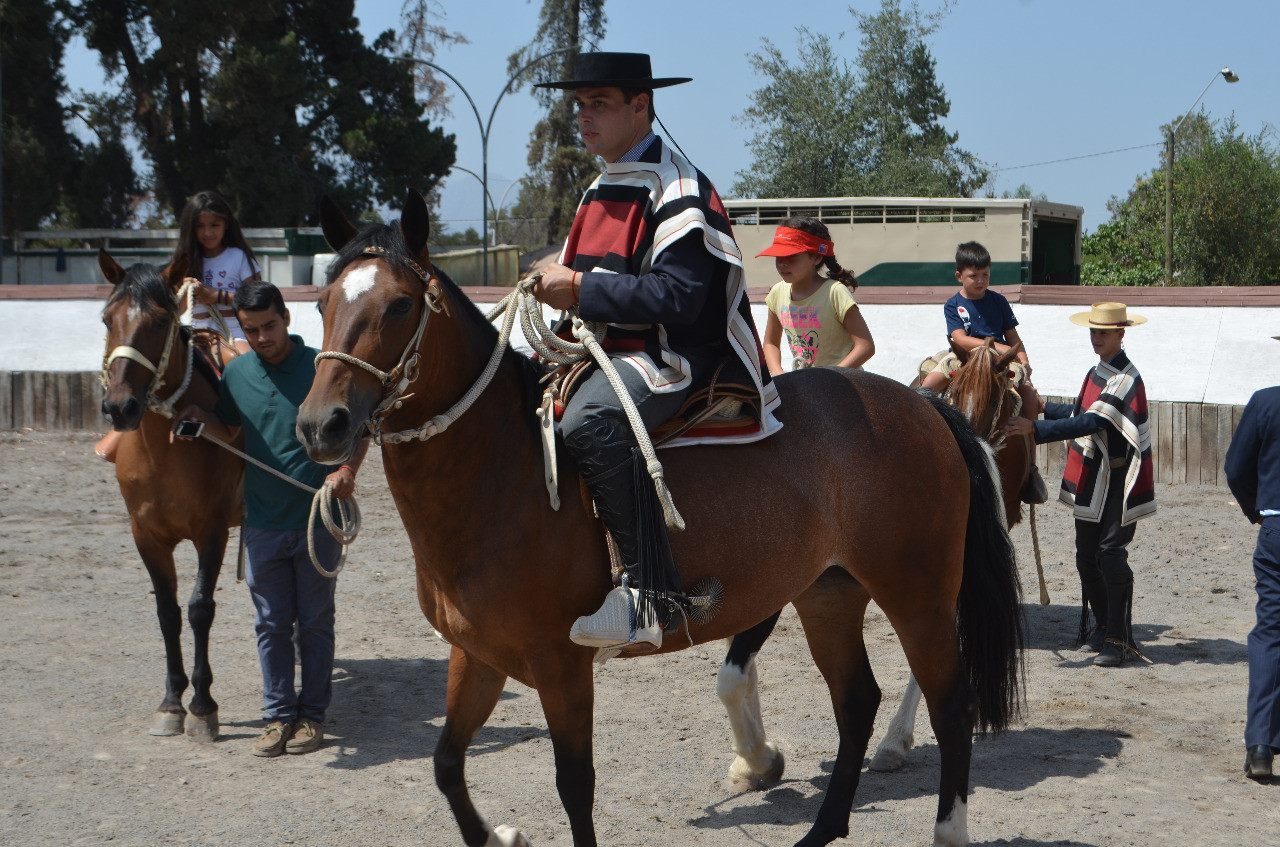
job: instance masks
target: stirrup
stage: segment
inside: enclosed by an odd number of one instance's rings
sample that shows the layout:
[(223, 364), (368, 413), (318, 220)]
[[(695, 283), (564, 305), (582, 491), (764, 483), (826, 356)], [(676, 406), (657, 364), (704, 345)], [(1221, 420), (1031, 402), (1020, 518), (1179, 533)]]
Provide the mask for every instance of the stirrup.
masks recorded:
[(572, 626), (569, 636), (574, 643), (584, 646), (601, 648), (620, 647), (630, 644), (646, 642), (660, 649), (662, 641), (662, 627), (655, 621), (644, 627), (637, 626), (637, 607), (640, 593), (637, 589), (620, 586), (610, 591), (600, 609), (592, 615), (579, 617)]

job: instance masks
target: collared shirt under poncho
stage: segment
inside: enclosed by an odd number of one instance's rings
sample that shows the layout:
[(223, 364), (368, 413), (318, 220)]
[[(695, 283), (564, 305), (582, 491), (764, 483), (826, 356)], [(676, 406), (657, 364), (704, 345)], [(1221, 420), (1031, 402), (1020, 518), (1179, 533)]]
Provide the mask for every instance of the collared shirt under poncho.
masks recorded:
[[(1140, 374), (1123, 351), (1109, 362), (1096, 365), (1086, 376), (1068, 420), (1036, 422), (1036, 442), (1059, 440), (1072, 424), (1090, 430), (1071, 441), (1059, 500), (1073, 506), (1075, 518), (1093, 522), (1100, 520), (1112, 472), (1124, 472), (1124, 503), (1121, 514), (1121, 525), (1128, 525), (1155, 512), (1154, 481), (1147, 399)], [(1053, 413), (1055, 409), (1046, 409), (1046, 417), (1067, 417)], [(1124, 462), (1120, 468), (1111, 468), (1111, 459)], [(1062, 430), (1058, 438), (1053, 438), (1052, 430)]]
[[(584, 320), (608, 323), (607, 336), (601, 343), (616, 361), (637, 369), (653, 393), (682, 390), (691, 384), (691, 367), (682, 351), (733, 351), (739, 357), (761, 395), (762, 429), (736, 437), (716, 438), (715, 442), (760, 440), (782, 426), (772, 415), (780, 401), (763, 363), (763, 353), (747, 300), (741, 254), (734, 240), (722, 201), (707, 178), (655, 136), (636, 162), (611, 162), (585, 193), (559, 261), (580, 273), (579, 313)], [(670, 445), (698, 443), (697, 439), (676, 439)]]

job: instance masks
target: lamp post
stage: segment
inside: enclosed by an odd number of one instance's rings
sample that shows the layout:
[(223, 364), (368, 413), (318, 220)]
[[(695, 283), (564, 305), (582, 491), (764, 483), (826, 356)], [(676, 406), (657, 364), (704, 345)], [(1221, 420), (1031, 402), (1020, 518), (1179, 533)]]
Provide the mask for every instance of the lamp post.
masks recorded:
[(1209, 88), (1220, 75), (1229, 83), (1235, 83), (1240, 79), (1229, 67), (1225, 67), (1214, 74), (1191, 106), (1168, 131), (1166, 145), (1165, 202), (1165, 286), (1172, 285), (1172, 263), (1173, 241), (1172, 214), (1172, 174), (1174, 162), (1175, 135), (1181, 124), (1195, 108)]
[(489, 134), (496, 111), (502, 99), (522, 73), (544, 59), (554, 55), (578, 50), (577, 45), (550, 51), (531, 60), (513, 73), (493, 104), (487, 123), (482, 120), (478, 107), (469, 93), (456, 77), (434, 62), (409, 56), (394, 57), (402, 60), (424, 65), (442, 73), (452, 81), (463, 93), (475, 114), (480, 131), (482, 146), (482, 174), (480, 178), (483, 190), (482, 199), (482, 237), (483, 285), (489, 285), (488, 246), (488, 219), (486, 201), (492, 206), (491, 199), (488, 199), (488, 173), (487, 166)]
[(481, 184), (483, 195), (487, 200), (490, 211), (494, 209), (492, 197), (487, 190), (487, 186), (484, 180), (480, 175), (469, 169), (455, 164), (451, 166), (451, 171), (456, 170), (472, 176)]
[[(525, 181), (527, 177), (520, 177), (511, 182), (504, 191), (500, 199), (497, 207), (494, 211), (495, 217), (495, 231), (500, 225), (500, 216), (503, 208), (504, 208), (507, 195), (513, 187)], [(495, 243), (497, 236), (495, 232)]]

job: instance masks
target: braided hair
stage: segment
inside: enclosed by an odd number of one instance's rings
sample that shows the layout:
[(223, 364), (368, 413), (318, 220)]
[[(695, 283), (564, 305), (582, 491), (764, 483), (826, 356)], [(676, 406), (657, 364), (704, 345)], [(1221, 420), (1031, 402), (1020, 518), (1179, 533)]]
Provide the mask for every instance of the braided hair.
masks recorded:
[[(783, 221), (781, 225), (787, 227), (798, 230), (828, 241), (832, 240), (829, 230), (822, 222), (815, 218), (806, 216), (792, 216)], [(858, 283), (854, 274), (840, 266), (834, 255), (821, 258), (827, 271), (826, 278), (839, 281), (846, 285), (851, 292), (856, 290)]]

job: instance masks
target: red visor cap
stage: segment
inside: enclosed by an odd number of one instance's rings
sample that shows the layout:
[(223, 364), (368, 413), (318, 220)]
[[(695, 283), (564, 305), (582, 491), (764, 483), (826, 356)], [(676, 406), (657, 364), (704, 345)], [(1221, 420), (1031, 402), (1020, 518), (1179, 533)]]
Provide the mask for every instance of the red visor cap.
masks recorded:
[(769, 247), (757, 254), (757, 257), (770, 256), (789, 256), (805, 253), (812, 253), (825, 257), (832, 257), (834, 253), (834, 245), (832, 241), (826, 240), (800, 230), (788, 227), (777, 227), (773, 241)]

